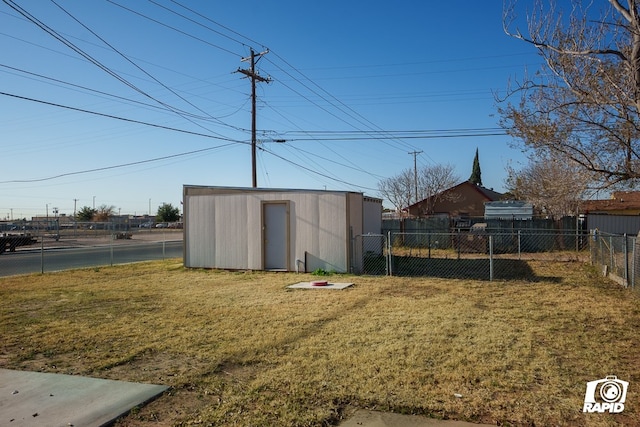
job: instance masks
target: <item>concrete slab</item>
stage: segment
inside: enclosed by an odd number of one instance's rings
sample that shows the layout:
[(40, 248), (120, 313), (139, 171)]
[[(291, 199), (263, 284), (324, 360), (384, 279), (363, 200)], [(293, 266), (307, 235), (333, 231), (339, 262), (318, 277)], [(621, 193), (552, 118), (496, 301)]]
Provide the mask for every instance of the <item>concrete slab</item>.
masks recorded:
[(0, 369), (0, 425), (16, 427), (47, 426), (55, 427), (86, 426), (101, 426), (108, 425), (135, 407), (153, 399), (169, 388), (161, 385), (144, 384), (59, 374), (19, 371)]
[(336, 289), (341, 290), (339, 289), (344, 289), (353, 285), (353, 283), (333, 283), (329, 282), (325, 285), (317, 285), (312, 282), (301, 282), (291, 285), (289, 285), (288, 288), (295, 289), (331, 289), (335, 290)]
[(367, 410), (358, 410), (352, 417), (339, 425), (339, 427), (473, 427), (492, 426), (488, 424), (476, 424), (467, 422), (450, 420), (439, 420), (416, 415), (405, 415)]

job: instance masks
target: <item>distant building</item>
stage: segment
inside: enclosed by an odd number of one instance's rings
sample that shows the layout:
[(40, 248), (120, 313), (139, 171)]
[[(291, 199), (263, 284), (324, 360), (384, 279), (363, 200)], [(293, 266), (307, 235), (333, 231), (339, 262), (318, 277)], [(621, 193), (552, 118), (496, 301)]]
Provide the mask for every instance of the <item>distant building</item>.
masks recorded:
[(484, 219), (506, 219), (529, 220), (533, 218), (533, 205), (530, 203), (522, 201), (505, 200), (503, 201), (494, 201), (485, 203), (485, 208)]
[(587, 200), (582, 203), (581, 213), (594, 214), (621, 215), (640, 215), (640, 192), (636, 191), (617, 191), (612, 193), (611, 197), (608, 199), (596, 200)]
[(640, 230), (640, 192), (636, 191), (617, 191), (612, 193), (610, 199), (594, 200), (590, 200), (584, 201), (581, 207), (581, 215), (586, 215), (588, 229), (596, 229), (600, 231), (615, 234), (622, 234), (637, 235)]
[(432, 216), (447, 216), (451, 218), (476, 217), (483, 217), (485, 214), (485, 203), (502, 200), (503, 194), (487, 188), (474, 184), (469, 181), (465, 181), (442, 192), (414, 204), (408, 207), (408, 211), (411, 216), (417, 217)]

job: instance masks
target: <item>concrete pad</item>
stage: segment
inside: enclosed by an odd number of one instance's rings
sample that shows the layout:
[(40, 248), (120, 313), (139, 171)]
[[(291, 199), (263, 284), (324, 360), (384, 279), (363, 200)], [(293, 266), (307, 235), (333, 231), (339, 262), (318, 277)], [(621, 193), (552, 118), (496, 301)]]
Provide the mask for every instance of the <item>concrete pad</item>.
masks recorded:
[(439, 420), (416, 415), (406, 415), (366, 410), (358, 410), (353, 417), (338, 425), (340, 427), (471, 427), (492, 426), (489, 424), (476, 424), (467, 422), (450, 420)]
[(353, 283), (334, 283), (328, 282), (326, 285), (320, 286), (315, 285), (311, 282), (300, 282), (300, 283), (289, 285), (288, 288), (295, 289), (344, 289), (353, 285)]
[(166, 386), (118, 381), (59, 374), (17, 371), (0, 369), (0, 426), (49, 426), (55, 427), (84, 426), (103, 426), (109, 424), (135, 407), (151, 400), (167, 390)]

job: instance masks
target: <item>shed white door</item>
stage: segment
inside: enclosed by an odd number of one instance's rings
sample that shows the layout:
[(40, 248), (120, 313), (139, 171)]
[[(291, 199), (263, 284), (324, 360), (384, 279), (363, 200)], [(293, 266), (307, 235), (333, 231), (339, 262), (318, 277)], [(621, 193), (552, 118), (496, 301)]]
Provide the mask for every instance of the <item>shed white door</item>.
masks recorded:
[(289, 225), (288, 202), (276, 203), (271, 202), (263, 204), (263, 246), (264, 270), (288, 270), (288, 245)]

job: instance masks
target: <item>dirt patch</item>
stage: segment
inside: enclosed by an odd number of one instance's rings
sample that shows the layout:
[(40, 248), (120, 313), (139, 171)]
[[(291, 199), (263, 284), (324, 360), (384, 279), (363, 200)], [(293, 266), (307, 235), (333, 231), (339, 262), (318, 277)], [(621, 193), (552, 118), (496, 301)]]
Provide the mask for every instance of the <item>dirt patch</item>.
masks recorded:
[(184, 425), (185, 420), (190, 420), (191, 424), (202, 424), (201, 412), (206, 408), (220, 404), (220, 396), (204, 394), (197, 390), (185, 386), (179, 389), (172, 389), (158, 398), (140, 408), (134, 408), (128, 416), (116, 422), (115, 426), (120, 427), (172, 427), (178, 425)]

